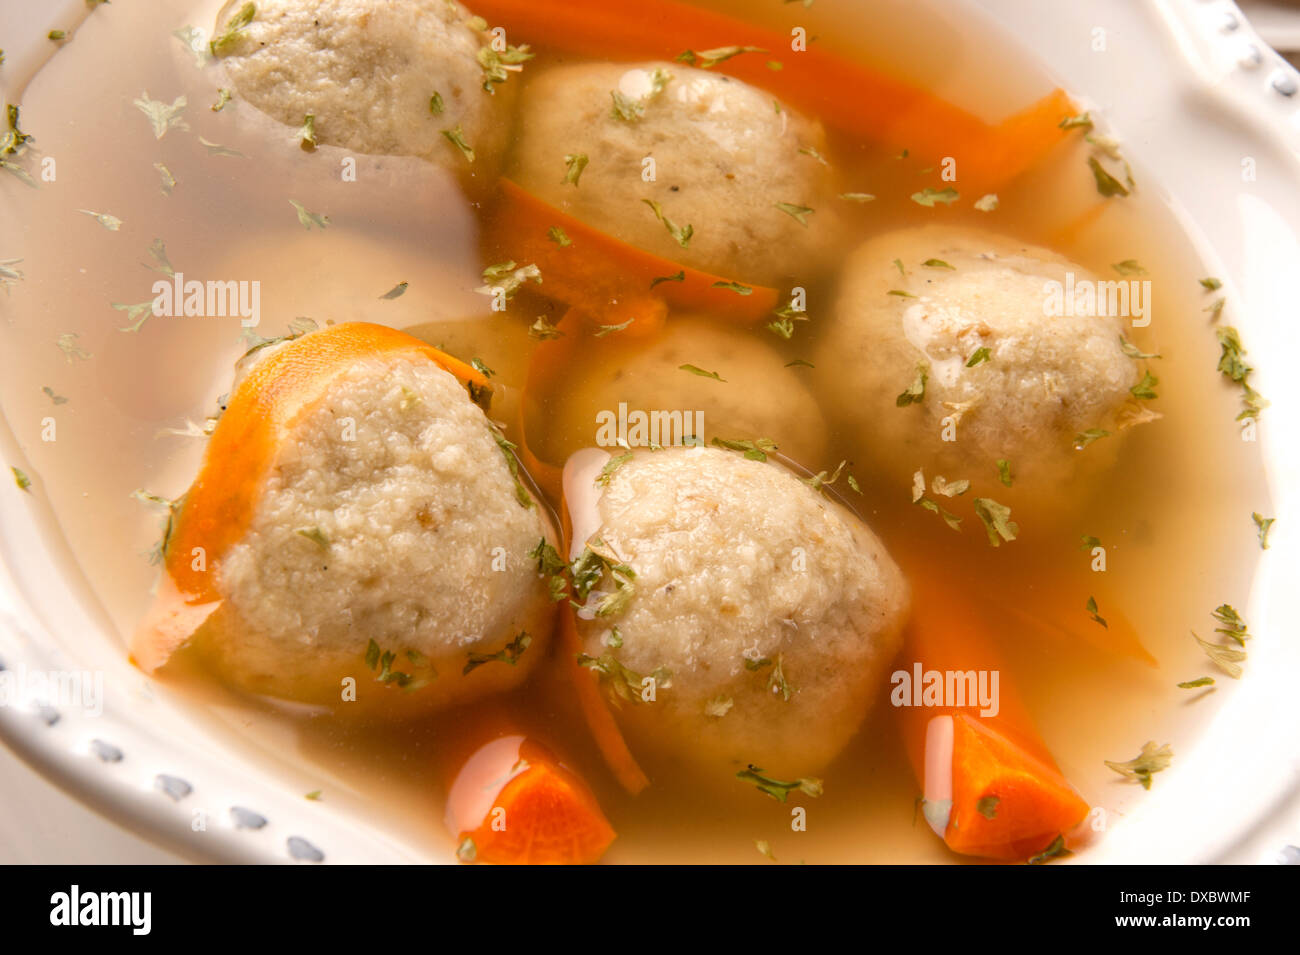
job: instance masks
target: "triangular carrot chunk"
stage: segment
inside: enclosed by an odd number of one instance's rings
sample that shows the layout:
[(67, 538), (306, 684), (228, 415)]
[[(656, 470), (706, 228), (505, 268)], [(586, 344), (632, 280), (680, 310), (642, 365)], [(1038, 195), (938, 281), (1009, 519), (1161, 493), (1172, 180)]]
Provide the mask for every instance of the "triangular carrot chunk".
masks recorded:
[(1057, 767), (1036, 757), (1011, 738), (981, 723), (980, 719), (959, 713), (953, 716), (953, 807), (944, 841), (956, 852), (990, 858), (1024, 861), (1048, 846), (1058, 835), (1066, 835), (1086, 817), (1090, 807), (1068, 783)]

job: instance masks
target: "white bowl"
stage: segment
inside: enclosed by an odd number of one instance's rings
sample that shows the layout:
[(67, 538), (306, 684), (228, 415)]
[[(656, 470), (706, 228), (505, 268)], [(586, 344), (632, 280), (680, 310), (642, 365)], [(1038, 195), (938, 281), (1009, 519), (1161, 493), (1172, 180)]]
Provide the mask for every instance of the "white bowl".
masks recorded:
[[(962, 0), (951, 4), (955, 19), (989, 16), (1023, 43), (1029, 57), (1049, 63), (1061, 84), (1104, 114), (1133, 158), (1160, 174), (1160, 187), (1185, 229), (1232, 293), (1235, 318), (1256, 359), (1258, 388), (1271, 399), (1261, 431), (1277, 522), (1246, 613), (1255, 634), (1249, 676), (1231, 694), (1205, 731), (1083, 861), (1102, 862), (1274, 861), (1287, 844), (1300, 844), (1300, 650), (1293, 637), (1300, 619), (1291, 595), (1300, 557), (1300, 444), (1286, 439), (1300, 415), (1300, 383), (1282, 364), (1300, 353), (1300, 320), (1293, 289), (1300, 257), (1300, 77), (1263, 44), (1228, 0), (1106, 0), (1050, 5), (1038, 0)], [(356, 862), (438, 861), (359, 812), (326, 802), (304, 811), (303, 793), (316, 788), (319, 779), (301, 767), (236, 742), (181, 698), (156, 690), (126, 660), (105, 613), (96, 603), (38, 482), (30, 495), (0, 492), (0, 663), (11, 672), (98, 672), (103, 678), (102, 714), (39, 702), (0, 707), (0, 739), (55, 783), (129, 829), (196, 860)], [(46, 30), (74, 22), (86, 13), (81, 0), (7, 6), (0, 13), (8, 60), (0, 74), (12, 97), (50, 52)], [(0, 456), (7, 464), (23, 461), (7, 421), (0, 421)], [(1254, 157), (1259, 179), (1247, 186), (1233, 179), (1244, 157)], [(1091, 40), (1100, 28), (1112, 39), (1104, 54), (1094, 50)]]

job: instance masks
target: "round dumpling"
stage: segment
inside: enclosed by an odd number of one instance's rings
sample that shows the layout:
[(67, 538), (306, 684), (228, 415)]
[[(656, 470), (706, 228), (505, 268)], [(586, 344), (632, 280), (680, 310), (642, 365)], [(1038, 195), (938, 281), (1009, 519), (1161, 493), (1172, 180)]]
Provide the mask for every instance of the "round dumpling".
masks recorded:
[[(492, 93), (483, 88), (489, 76), (479, 60), (480, 50), (491, 47), (485, 24), (454, 0), (258, 0), (256, 5), (230, 0), (217, 17), (217, 52), (236, 95), (284, 124), (297, 128), (313, 115), (317, 141), (362, 153), (419, 156), (451, 169), (465, 169), (469, 156), (451, 137), (457, 138), (480, 159), (499, 157), (507, 138), (513, 83), (492, 83)], [(249, 6), (255, 9), (245, 27), (230, 30), (244, 19)]]
[[(357, 711), (425, 711), (517, 686), (544, 654), (555, 616), (546, 585), (529, 553), (554, 534), (550, 521), (515, 475), (486, 417), (458, 380), (435, 361), (424, 344), (378, 326), (340, 325), (263, 349), (240, 367), (241, 378), (215, 431), (201, 473), (178, 511), (161, 594), (168, 588), (207, 589), (208, 615), (190, 641), (203, 660), (236, 686), (251, 692), (295, 701), (356, 706)], [(150, 642), (167, 628), (144, 626), (132, 653), (149, 670), (165, 661), (168, 651)], [(247, 423), (257, 414), (283, 420), (263, 455), (261, 433)], [(189, 575), (192, 544), (199, 540), (211, 555), (206, 574)], [(229, 519), (235, 530), (211, 526), (211, 516), (243, 510), (247, 519)], [(356, 354), (322, 374), (338, 355), (339, 340)], [(233, 442), (223, 429), (247, 433)]]
[(634, 751), (651, 751), (722, 780), (751, 763), (772, 774), (795, 778), (819, 771), (837, 755), (860, 726), (873, 700), (887, 690), (886, 668), (899, 649), (909, 593), (900, 571), (875, 535), (852, 513), (774, 463), (708, 447), (641, 452), (610, 469), (608, 454), (592, 448), (576, 454), (565, 467), (565, 503), (573, 525), (572, 558), (587, 548), (596, 555), (604, 574), (587, 594), (577, 624), (589, 663), (603, 673)]
[[(951, 480), (969, 479), (977, 492), (1021, 499), (1028, 508), (1052, 512), (1079, 495), (1079, 481), (1113, 464), (1119, 431), (1152, 415), (1129, 392), (1139, 382), (1139, 366), (1123, 349), (1127, 320), (1118, 316), (1062, 315), (1052, 305), (1052, 290), (1097, 280), (1088, 270), (1047, 249), (975, 230), (926, 226), (882, 235), (863, 244), (847, 260), (834, 318), (821, 336), (815, 361), (824, 396), (869, 461), (900, 481), (909, 481), (916, 469)], [(1009, 493), (998, 475), (1003, 460), (1015, 490)]]
[[(831, 171), (819, 158), (825, 147), (822, 127), (783, 107), (775, 110), (772, 96), (726, 75), (667, 62), (638, 65), (588, 64), (557, 67), (532, 77), (521, 99), (521, 128), (512, 175), (523, 188), (583, 221), (637, 247), (703, 271), (772, 287), (812, 272), (836, 239)], [(566, 182), (566, 157), (582, 155), (589, 160), (576, 184)]]
[[(611, 336), (597, 343), (590, 360), (580, 363), (561, 391), (548, 400), (544, 429), (539, 429), (537, 446), (550, 461), (564, 461), (570, 454), (593, 443), (606, 448), (618, 447), (620, 417), (626, 420), (628, 444), (643, 447), (681, 443), (669, 435), (680, 420), (682, 435), (710, 443), (715, 438), (737, 441), (773, 440), (781, 453), (814, 472), (826, 467), (827, 429), (818, 405), (798, 368), (788, 367), (783, 355), (759, 337), (760, 332), (740, 330), (695, 316), (672, 317), (661, 334), (647, 342)], [(657, 419), (668, 423), (652, 434), (648, 425)], [(638, 419), (646, 425), (644, 438), (636, 431)]]

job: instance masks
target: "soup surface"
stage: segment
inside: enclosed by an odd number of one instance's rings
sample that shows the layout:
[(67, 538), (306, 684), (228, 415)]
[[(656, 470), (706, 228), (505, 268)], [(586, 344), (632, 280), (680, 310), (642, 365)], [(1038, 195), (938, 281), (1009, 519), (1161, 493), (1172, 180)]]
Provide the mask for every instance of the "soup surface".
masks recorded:
[[(1132, 160), (1127, 195), (1100, 195), (1096, 157), (1123, 183), (1124, 163), (1097, 116), (1067, 127), (1034, 155), (1008, 157), (1009, 174), (965, 172), (962, 133), (907, 120), (940, 101), (989, 129), (1050, 95), (1055, 85), (1033, 58), (950, 4), (821, 0), (810, 6), (713, 1), (698, 6), (771, 31), (786, 47), (731, 53), (709, 68), (722, 75), (762, 65), (761, 93), (779, 116), (785, 75), (807, 47), (920, 92), (895, 125), (922, 141), (845, 129), (856, 92), (831, 83), (796, 104), (827, 136), (805, 161), (826, 165), (838, 186), (834, 209), (806, 209), (795, 196), (771, 195), (802, 228), (836, 228), (805, 277), (780, 282), (778, 306), (799, 297), (801, 307), (727, 329), (759, 341), (828, 425), (815, 461), (788, 451), (803, 475), (838, 476), (824, 493), (856, 511), (922, 591), (976, 602), (1000, 624), (987, 636), (1000, 654), (1003, 692), (1013, 686), (1064, 775), (1092, 807), (1090, 838), (1103, 838), (1144, 790), (1105, 763), (1132, 759), (1147, 741), (1189, 746), (1231, 687), (1188, 632), (1214, 637), (1216, 606), (1244, 605), (1259, 550), (1250, 512), (1270, 513), (1250, 419), (1238, 420), (1242, 391), (1215, 371), (1231, 312), (1156, 184), (1159, 174)], [(596, 320), (604, 328), (546, 389), (527, 389), (534, 355), (568, 310), (542, 275), (495, 310), (484, 271), (510, 258), (497, 221), (501, 168), (522, 168), (528, 117), (512, 113), (501, 161), (465, 169), (415, 156), (370, 155), (324, 142), (303, 149), (302, 135), (234, 95), (222, 59), (206, 53), (220, 5), (139, 0), (95, 9), (21, 92), (21, 127), (35, 138), (18, 161), (34, 185), (0, 175), (5, 224), (0, 260), (22, 260), (0, 301), (4, 354), (0, 399), (90, 587), (124, 647), (149, 605), (159, 570), (149, 562), (163, 512), (132, 493), (179, 498), (199, 467), (208, 419), (231, 389), (232, 365), (254, 343), (311, 323), (372, 322), (403, 330), (467, 362), (475, 358), (494, 372), (491, 417), (553, 466), (599, 439), (596, 412), (618, 410), (574, 395), (619, 396), (619, 365), (650, 345), (616, 308)], [(934, 224), (978, 230), (1049, 249), (1106, 280), (1148, 281), (1145, 316), (1127, 316), (1125, 333), (1158, 383), (1142, 405), (1159, 419), (1086, 441), (1076, 455), (1114, 454), (1113, 465), (1044, 489), (1006, 489), (1018, 533), (993, 547), (970, 495), (925, 494), (939, 509), (920, 506), (894, 472), (902, 450), (865, 441), (846, 413), (844, 391), (817, 360), (855, 249), (871, 239)], [(458, 835), (445, 829), (443, 803), (468, 739), (502, 723), (549, 746), (589, 783), (617, 835), (606, 861), (761, 862), (758, 841), (780, 862), (959, 861), (917, 814), (920, 790), (885, 686), (850, 744), (820, 774), (823, 793), (771, 800), (725, 765), (709, 780), (669, 757), (636, 753), (652, 785), (634, 797), (617, 785), (592, 741), (556, 648), (521, 689), (416, 719), (381, 723), (244, 694), (217, 681), (194, 652), (183, 651), (153, 677), (155, 692), (182, 695), (253, 762), (298, 761), (317, 777), (322, 801), (357, 810), (436, 859), (454, 859)], [(259, 325), (242, 329), (239, 317), (153, 315), (154, 282), (172, 274), (257, 284)], [(506, 34), (533, 53), (498, 89), (531, 109), (528, 84), (552, 71), (603, 62), (558, 28), (546, 35)], [(726, 390), (705, 358), (691, 361), (689, 336), (640, 406), (682, 411), (680, 375)], [(653, 48), (629, 34), (603, 58), (630, 67), (657, 61)], [(774, 385), (733, 402), (744, 413), (797, 400)], [(704, 46), (685, 13), (670, 32), (682, 52)], [(674, 305), (664, 321), (726, 324), (726, 318)], [(704, 431), (737, 439), (768, 438), (706, 415)], [(927, 460), (906, 461), (905, 470), (952, 481), (999, 476), (937, 472)], [(1123, 651), (1121, 632), (1137, 634), (1150, 661)], [(797, 418), (788, 438), (797, 445), (817, 424)], [(1068, 501), (1040, 513), (1035, 494)], [(742, 349), (734, 378), (753, 372)], [(905, 390), (913, 369), (891, 370)], [(1213, 687), (1178, 687), (1206, 675)]]

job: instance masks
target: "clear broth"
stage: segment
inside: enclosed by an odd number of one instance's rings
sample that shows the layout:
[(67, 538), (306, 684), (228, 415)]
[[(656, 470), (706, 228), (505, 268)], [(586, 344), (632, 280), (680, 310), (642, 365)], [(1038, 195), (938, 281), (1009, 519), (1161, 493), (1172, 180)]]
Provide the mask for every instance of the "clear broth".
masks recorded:
[[(162, 0), (97, 9), (22, 93), (23, 120), (41, 154), (57, 160), (57, 179), (34, 191), (8, 180), (0, 188), (7, 227), (0, 258), (22, 257), (27, 278), (0, 297), (1, 399), (92, 589), (123, 642), (143, 613), (157, 572), (143, 556), (156, 540), (159, 518), (128, 497), (137, 487), (176, 497), (196, 470), (202, 441), (159, 432), (211, 414), (242, 349), (238, 319), (150, 319), (135, 333), (110, 303), (146, 302), (157, 274), (142, 268), (150, 240), (160, 236), (178, 270), (262, 281), (263, 335), (277, 334), (297, 314), (325, 321), (370, 320), (408, 329), (456, 354), (481, 356), (508, 385), (520, 382), (530, 343), (521, 316), (485, 316), (474, 212), (449, 179), (417, 161), (360, 157), (360, 182), (339, 182), (340, 150), (297, 151), (291, 134), (237, 99), (217, 114), (215, 73), (197, 69), (172, 31), (191, 23), (210, 31), (217, 3), (182, 10)], [(1212, 631), (1208, 612), (1220, 602), (1244, 604), (1258, 553), (1246, 517), (1266, 499), (1257, 446), (1240, 441), (1236, 394), (1213, 373), (1218, 353), (1197, 279), (1209, 272), (1139, 164), (1137, 192), (1068, 236), (1061, 229), (1096, 194), (1080, 150), (1065, 148), (1000, 192), (1001, 207), (991, 216), (972, 211), (968, 196), (943, 221), (997, 229), (1052, 247), (1103, 274), (1123, 258), (1142, 261), (1157, 288), (1153, 324), (1135, 339), (1160, 354), (1162, 420), (1127, 435), (1118, 462), (1063, 533), (1039, 534), (1030, 526), (1013, 546), (990, 549), (978, 527), (953, 535), (898, 490), (867, 486), (865, 516), (884, 541), (918, 540), (964, 566), (969, 587), (1010, 605), (1036, 589), (1072, 595), (1061, 617), (1079, 616), (1094, 583), (1078, 535), (1095, 534), (1108, 544), (1107, 593), (1139, 628), (1158, 668), (1117, 660), (1087, 645), (1032, 638), (1009, 624), (1001, 644), (1039, 727), (1065, 773), (1091, 803), (1119, 814), (1143, 792), (1105, 768), (1102, 759), (1128, 759), (1149, 739), (1184, 746), (1213, 715), (1225, 692), (1188, 694), (1173, 684), (1211, 670), (1187, 631)], [(407, 724), (373, 727), (248, 699), (215, 684), (181, 659), (154, 690), (188, 697), (218, 732), (235, 735), (251, 754), (310, 766), (329, 804), (363, 811), (437, 859), (450, 859), (455, 843), (440, 821), (455, 739), (502, 716), (552, 745), (590, 781), (618, 834), (607, 861), (756, 862), (755, 839), (767, 839), (782, 862), (955, 861), (915, 815), (916, 786), (886, 705), (878, 706), (848, 749), (824, 772), (826, 795), (809, 805), (808, 832), (790, 832), (789, 810), (742, 784), (708, 797), (672, 766), (649, 763), (653, 787), (635, 799), (622, 794), (606, 772), (552, 666), (515, 694)], [(1008, 115), (1051, 89), (1050, 78), (983, 23), (936, 3), (820, 1), (810, 9), (719, 0), (705, 5), (787, 29), (796, 21), (837, 52), (901, 76), (987, 119)], [(905, 196), (938, 180), (893, 157), (908, 144), (839, 143), (835, 153), (876, 196), (862, 235), (935, 219)], [(174, 130), (158, 141), (132, 103), (143, 89), (164, 101), (185, 94), (190, 133)], [(287, 197), (333, 217), (326, 233), (304, 232), (292, 216)], [(841, 433), (825, 467), (845, 458), (865, 478), (871, 457)], [(794, 358), (808, 356), (813, 323), (787, 344), (756, 330)], [(125, 220), (120, 232), (107, 232), (76, 209), (110, 212)], [(70, 359), (55, 344), (63, 333), (76, 333), (88, 360)], [(240, 150), (245, 158), (208, 155), (198, 136)], [(164, 196), (154, 162), (167, 165), (179, 184)], [(410, 292), (391, 302), (377, 297), (401, 280)], [(47, 416), (57, 419), (58, 441), (40, 440)], [(832, 289), (813, 288), (809, 300), (829, 303)], [(43, 386), (70, 400), (52, 407)]]

